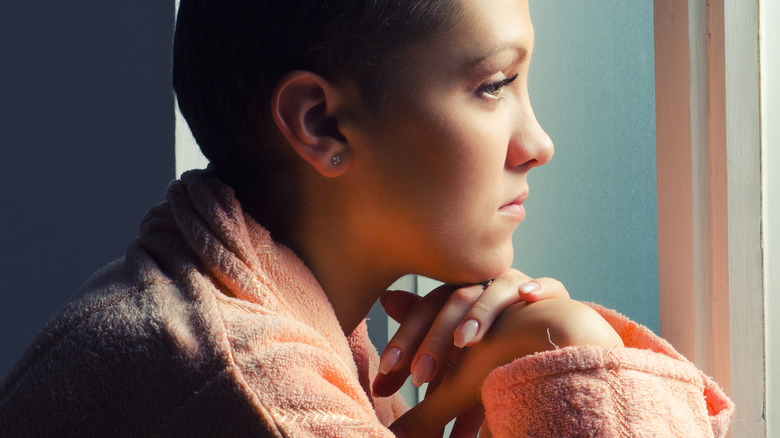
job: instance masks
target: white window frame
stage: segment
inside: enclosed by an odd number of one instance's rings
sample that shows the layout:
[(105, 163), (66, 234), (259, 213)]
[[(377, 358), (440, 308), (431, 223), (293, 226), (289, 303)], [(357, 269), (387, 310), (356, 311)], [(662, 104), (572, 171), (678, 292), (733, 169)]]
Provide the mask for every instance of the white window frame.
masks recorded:
[(777, 130), (772, 131), (767, 117), (778, 107), (769, 108), (769, 92), (778, 85), (770, 82), (769, 68), (778, 76), (777, 61), (768, 64), (769, 46), (780, 47), (777, 35), (761, 34), (760, 20), (777, 19), (777, 7), (760, 0), (718, 0), (702, 1), (654, 0), (655, 12), (659, 268), (661, 334), (724, 387), (738, 407), (731, 430), (734, 437), (761, 437), (770, 432), (778, 412), (770, 395), (779, 389), (767, 372), (776, 352), (766, 341), (778, 328), (767, 315), (777, 308), (768, 291), (777, 289), (777, 280), (763, 273), (778, 269), (769, 249), (778, 245), (768, 225), (777, 207), (777, 177), (761, 172), (779, 160), (767, 146), (771, 138), (777, 140)]
[(766, 344), (766, 370), (776, 370), (766, 373), (766, 400), (765, 417), (767, 421), (766, 437), (780, 436), (780, 375), (776, 372), (780, 353), (780, 297), (780, 26), (780, 3), (772, 0), (760, 0), (760, 22), (761, 112), (763, 178), (763, 229), (765, 306), (764, 313)]

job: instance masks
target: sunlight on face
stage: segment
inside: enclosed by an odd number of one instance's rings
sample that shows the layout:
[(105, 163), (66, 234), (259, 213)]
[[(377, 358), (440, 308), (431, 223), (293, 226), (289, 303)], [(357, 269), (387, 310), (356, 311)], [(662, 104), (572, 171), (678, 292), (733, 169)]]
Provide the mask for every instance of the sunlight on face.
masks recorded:
[(381, 245), (388, 263), (399, 261), (406, 272), (417, 273), (452, 283), (479, 282), (496, 275), (511, 266), (513, 254), (511, 234), (525, 215), (523, 203), (529, 192), (526, 176), (531, 168), (545, 164), (552, 157), (552, 142), (536, 121), (528, 99), (527, 76), (534, 41), (527, 1), (507, 0), (466, 0), (461, 21), (447, 33), (415, 44), (405, 62), (400, 87), (390, 91), (393, 95), (384, 117), (378, 119), (365, 110), (359, 118), (359, 129), (351, 133), (354, 155), (354, 170), (349, 176), (356, 185), (354, 227), (366, 240)]

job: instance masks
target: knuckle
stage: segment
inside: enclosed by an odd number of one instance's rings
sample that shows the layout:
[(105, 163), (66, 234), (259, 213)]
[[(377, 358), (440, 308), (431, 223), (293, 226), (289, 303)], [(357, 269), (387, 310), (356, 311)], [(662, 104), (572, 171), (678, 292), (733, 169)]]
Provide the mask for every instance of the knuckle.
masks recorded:
[(481, 321), (495, 314), (496, 312), (496, 306), (489, 303), (485, 300), (478, 300), (473, 304), (469, 310), (468, 315), (472, 316)]
[(479, 288), (471, 287), (467, 287), (456, 290), (450, 297), (449, 302), (458, 305), (462, 305), (469, 306), (473, 303), (481, 296), (482, 292)]
[(439, 334), (429, 334), (425, 339), (419, 350), (429, 352), (436, 356), (442, 356), (450, 349), (452, 342), (451, 336), (445, 337)]
[(406, 333), (397, 332), (388, 343), (387, 346), (395, 346), (399, 348), (403, 351), (411, 345), (415, 343), (414, 339)]

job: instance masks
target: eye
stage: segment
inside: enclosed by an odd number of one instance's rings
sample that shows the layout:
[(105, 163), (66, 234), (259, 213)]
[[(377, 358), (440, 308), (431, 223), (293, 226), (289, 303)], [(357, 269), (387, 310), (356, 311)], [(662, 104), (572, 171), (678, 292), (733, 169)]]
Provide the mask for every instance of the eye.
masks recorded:
[(502, 89), (516, 80), (518, 76), (516, 73), (514, 76), (497, 81), (491, 82), (486, 83), (482, 85), (477, 89), (476, 94), (482, 97), (486, 97), (492, 99), (497, 99), (501, 97), (501, 93)]

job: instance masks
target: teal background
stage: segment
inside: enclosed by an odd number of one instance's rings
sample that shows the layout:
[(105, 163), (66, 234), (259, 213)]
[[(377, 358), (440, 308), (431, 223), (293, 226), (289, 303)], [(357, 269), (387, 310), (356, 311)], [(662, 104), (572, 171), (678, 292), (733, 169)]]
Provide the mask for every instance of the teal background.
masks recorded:
[(526, 204), (528, 215), (515, 234), (515, 267), (532, 276), (551, 276), (563, 281), (573, 298), (596, 302), (618, 310), (655, 331), (659, 331), (656, 174), (653, 3), (612, 0), (545, 0), (529, 2), (536, 35), (536, 44), (530, 75), (531, 99), (538, 119), (556, 144), (556, 154), (548, 165), (532, 170), (529, 178), (530, 196)]

